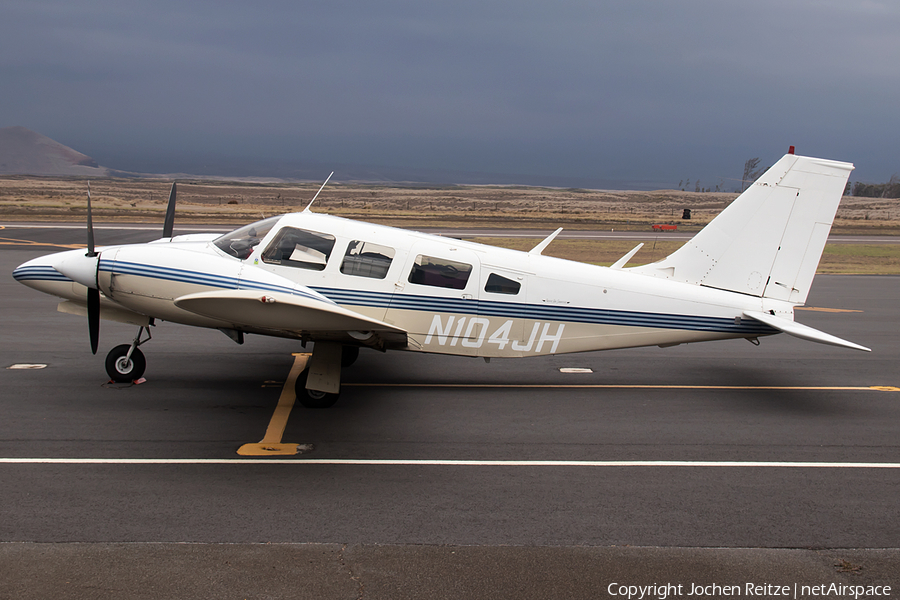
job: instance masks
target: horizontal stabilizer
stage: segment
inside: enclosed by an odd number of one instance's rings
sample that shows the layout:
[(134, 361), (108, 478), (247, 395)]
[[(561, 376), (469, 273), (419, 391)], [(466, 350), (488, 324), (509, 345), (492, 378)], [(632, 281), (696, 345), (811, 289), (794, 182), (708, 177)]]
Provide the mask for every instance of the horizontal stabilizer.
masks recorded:
[(331, 303), (314, 298), (269, 291), (243, 290), (223, 290), (190, 294), (175, 299), (175, 305), (190, 312), (228, 322), (234, 325), (265, 329), (311, 333), (340, 332), (371, 332), (379, 334), (401, 335), (405, 338), (406, 332), (399, 328)]
[(765, 313), (753, 311), (744, 311), (743, 315), (761, 322), (790, 335), (809, 341), (859, 350), (869, 352), (871, 349), (842, 339), (788, 319)]

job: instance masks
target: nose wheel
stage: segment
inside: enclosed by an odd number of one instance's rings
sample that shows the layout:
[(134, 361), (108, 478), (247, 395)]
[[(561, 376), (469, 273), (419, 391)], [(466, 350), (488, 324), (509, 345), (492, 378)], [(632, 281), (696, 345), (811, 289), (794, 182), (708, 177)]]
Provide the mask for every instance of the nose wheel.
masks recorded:
[(130, 352), (131, 348), (131, 344), (122, 344), (112, 349), (107, 356), (105, 365), (107, 373), (112, 380), (116, 382), (130, 382), (140, 378), (144, 373), (146, 366), (146, 360), (142, 352), (137, 348)]
[[(146, 359), (138, 346), (151, 339), (149, 327), (141, 327), (131, 344), (124, 344), (114, 347), (106, 357), (105, 365), (107, 373), (112, 381), (121, 383), (135, 381), (143, 376), (146, 366)], [(141, 336), (145, 329), (148, 337), (142, 341)]]

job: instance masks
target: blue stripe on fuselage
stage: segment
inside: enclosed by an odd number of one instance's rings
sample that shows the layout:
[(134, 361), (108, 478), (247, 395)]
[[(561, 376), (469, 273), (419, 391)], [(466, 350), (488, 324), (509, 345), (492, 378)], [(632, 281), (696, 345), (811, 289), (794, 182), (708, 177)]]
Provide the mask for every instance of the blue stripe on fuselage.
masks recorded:
[(39, 266), (20, 267), (15, 269), (12, 274), (17, 281), (45, 281), (72, 282), (71, 279), (63, 275), (50, 266)]
[(305, 292), (301, 289), (234, 277), (215, 275), (207, 273), (131, 262), (105, 259), (101, 258), (99, 270), (117, 275), (131, 275), (149, 278), (201, 285), (223, 289), (271, 291), (294, 295), (322, 301), (322, 298)]
[(427, 296), (351, 290), (339, 288), (311, 287), (340, 305), (386, 307), (427, 312), (444, 312), (503, 318), (570, 322), (611, 325), (733, 333), (744, 335), (759, 335), (778, 333), (775, 329), (753, 320), (743, 319), (737, 324), (730, 318), (615, 310), (562, 306), (553, 306), (470, 299), (452, 299)]

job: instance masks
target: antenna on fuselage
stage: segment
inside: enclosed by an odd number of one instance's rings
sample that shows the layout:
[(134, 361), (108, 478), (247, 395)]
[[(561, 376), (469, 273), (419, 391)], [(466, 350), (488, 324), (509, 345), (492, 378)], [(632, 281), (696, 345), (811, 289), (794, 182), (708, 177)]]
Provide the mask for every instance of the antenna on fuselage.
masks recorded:
[(328, 182), (335, 172), (332, 171), (331, 173), (319, 189), (313, 198), (304, 210), (303, 212), (309, 212), (312, 205), (322, 190)]
[(536, 246), (529, 251), (528, 254), (541, 255), (542, 252), (563, 230), (562, 226), (552, 233), (546, 238)]

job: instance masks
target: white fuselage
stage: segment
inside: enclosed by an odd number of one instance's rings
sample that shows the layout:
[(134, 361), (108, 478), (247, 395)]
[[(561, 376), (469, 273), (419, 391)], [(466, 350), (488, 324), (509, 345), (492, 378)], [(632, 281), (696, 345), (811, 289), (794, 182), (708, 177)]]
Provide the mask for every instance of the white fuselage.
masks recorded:
[[(325, 300), (407, 332), (406, 344), (387, 346), (416, 351), (484, 357), (529, 356), (655, 345), (666, 345), (740, 337), (753, 338), (778, 332), (756, 320), (741, 318), (744, 311), (771, 312), (792, 319), (792, 303), (719, 290), (630, 272), (354, 221), (306, 211), (282, 216), (244, 257), (205, 236), (186, 236), (149, 243), (101, 248), (97, 282), (103, 294), (101, 316), (138, 323), (150, 318), (198, 326), (307, 339), (306, 330), (251, 327), (186, 311), (173, 303), (182, 296), (216, 290), (260, 290)], [(85, 302), (86, 289), (52, 268), (66, 252), (26, 262), (13, 273), (21, 282), (79, 305)], [(351, 344), (356, 332), (340, 332)]]

